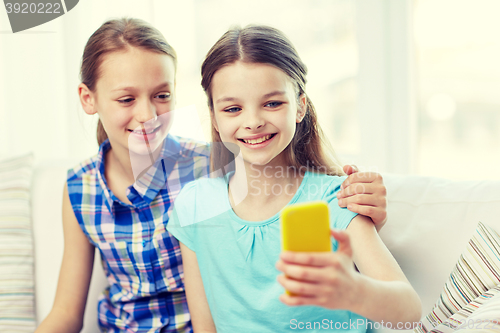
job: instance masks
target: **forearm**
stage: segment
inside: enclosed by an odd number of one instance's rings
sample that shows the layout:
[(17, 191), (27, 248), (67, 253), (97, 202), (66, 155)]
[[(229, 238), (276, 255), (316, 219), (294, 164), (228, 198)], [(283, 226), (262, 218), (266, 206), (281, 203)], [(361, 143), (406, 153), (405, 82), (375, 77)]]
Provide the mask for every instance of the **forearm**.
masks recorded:
[(421, 303), (418, 296), (409, 283), (401, 281), (380, 281), (361, 275), (359, 276), (361, 280), (358, 296), (360, 301), (357, 307), (353, 311), (371, 320), (378, 322), (384, 321), (384, 323), (390, 322), (394, 328), (398, 323), (419, 322), (421, 315)]
[(40, 325), (36, 330), (35, 333), (44, 333), (48, 332), (53, 333), (76, 333), (80, 332), (83, 326), (83, 318), (78, 318), (78, 316), (73, 315), (67, 311), (61, 308), (53, 308), (47, 317), (43, 321)]
[(216, 328), (205, 328), (197, 329), (193, 327), (193, 329), (194, 333), (217, 333), (215, 329)]

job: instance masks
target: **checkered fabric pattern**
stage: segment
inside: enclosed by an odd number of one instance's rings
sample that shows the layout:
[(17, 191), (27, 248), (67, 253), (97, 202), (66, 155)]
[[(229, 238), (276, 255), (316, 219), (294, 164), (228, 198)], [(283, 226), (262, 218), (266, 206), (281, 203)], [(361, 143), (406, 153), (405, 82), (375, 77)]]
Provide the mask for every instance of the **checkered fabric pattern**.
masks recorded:
[(191, 324), (183, 286), (183, 269), (179, 243), (165, 228), (172, 210), (174, 200), (184, 185), (198, 178), (209, 176), (209, 149), (203, 143), (168, 135), (158, 159), (127, 191), (127, 197), (132, 204), (125, 203), (116, 197), (107, 186), (104, 169), (104, 157), (111, 147), (109, 141), (105, 141), (100, 147), (97, 155), (68, 171), (68, 190), (71, 203), (79, 224), (91, 243), (99, 249), (103, 267), (110, 285), (100, 297), (98, 306), (99, 324), (103, 332), (192, 332)]

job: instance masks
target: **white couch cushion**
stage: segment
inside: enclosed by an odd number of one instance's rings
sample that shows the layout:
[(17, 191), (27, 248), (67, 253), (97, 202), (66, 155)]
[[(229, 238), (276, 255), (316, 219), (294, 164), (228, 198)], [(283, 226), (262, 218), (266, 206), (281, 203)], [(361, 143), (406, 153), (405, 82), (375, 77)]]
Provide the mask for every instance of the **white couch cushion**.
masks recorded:
[(423, 319), (423, 328), (418, 332), (425, 332), (429, 331), (461, 310), (484, 293), (500, 284), (500, 236), (493, 230), (480, 222), (465, 249), (460, 256), (454, 269), (445, 284), (444, 288), (431, 312)]
[(460, 255), (476, 227), (479, 220), (500, 232), (500, 181), (452, 181), (440, 178), (389, 174), (382, 174), (388, 193), (388, 221), (380, 233), (381, 237), (398, 262), (422, 300), (422, 312), (424, 316), (429, 313), (439, 296)]

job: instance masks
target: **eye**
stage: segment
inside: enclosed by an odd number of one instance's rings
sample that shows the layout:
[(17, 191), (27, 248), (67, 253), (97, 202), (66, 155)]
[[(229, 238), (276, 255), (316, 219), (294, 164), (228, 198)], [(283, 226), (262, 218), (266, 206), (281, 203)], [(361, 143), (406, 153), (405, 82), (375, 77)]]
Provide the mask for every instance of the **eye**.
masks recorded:
[(165, 92), (158, 94), (154, 97), (160, 100), (165, 101), (169, 99), (170, 99), (171, 95), (171, 93), (169, 92)]
[(129, 97), (127, 98), (126, 98), (118, 100), (119, 103), (123, 104), (127, 104), (132, 102), (133, 100), (134, 102), (134, 98)]
[(230, 113), (235, 113), (241, 111), (241, 108), (239, 107), (229, 107), (231, 108), (227, 108), (222, 111)]
[(274, 101), (270, 102), (264, 105), (267, 107), (276, 108), (282, 105), (283, 103), (284, 102), (277, 101)]

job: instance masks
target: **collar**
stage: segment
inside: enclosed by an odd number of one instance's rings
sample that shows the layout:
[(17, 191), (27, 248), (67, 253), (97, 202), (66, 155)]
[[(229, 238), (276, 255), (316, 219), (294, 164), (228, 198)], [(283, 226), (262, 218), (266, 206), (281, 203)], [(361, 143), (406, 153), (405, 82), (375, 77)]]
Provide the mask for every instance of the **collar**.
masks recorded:
[[(136, 182), (127, 189), (127, 196), (134, 206), (138, 206), (145, 203), (149, 205), (157, 195), (160, 190), (167, 187), (167, 180), (178, 160), (191, 157), (192, 151), (183, 149), (183, 145), (179, 141), (178, 137), (168, 134), (163, 143), (159, 157)], [(102, 189), (108, 211), (114, 216), (114, 202), (118, 202), (122, 205), (126, 205), (114, 195), (107, 185), (105, 177), (105, 158), (106, 154), (111, 148), (108, 138), (100, 145), (97, 157), (96, 165), (98, 181)]]
[(128, 188), (127, 196), (131, 202), (137, 204), (140, 196), (149, 205), (157, 195), (160, 190), (167, 187), (167, 180), (178, 160), (187, 157), (177, 137), (168, 134), (164, 142), (159, 155), (155, 162), (140, 176), (132, 186)]
[(96, 164), (97, 174), (97, 179), (100, 185), (105, 199), (105, 203), (110, 213), (114, 214), (113, 206), (114, 201), (118, 201), (118, 199), (111, 191), (107, 185), (107, 182), (104, 176), (105, 174), (105, 166), (104, 162), (106, 153), (112, 148), (107, 138), (100, 146), (98, 151)]

